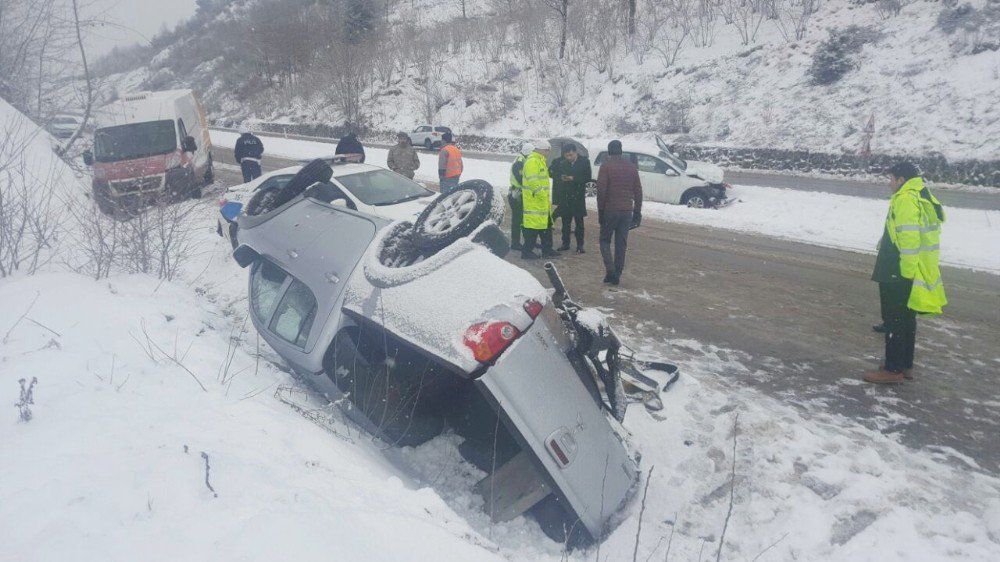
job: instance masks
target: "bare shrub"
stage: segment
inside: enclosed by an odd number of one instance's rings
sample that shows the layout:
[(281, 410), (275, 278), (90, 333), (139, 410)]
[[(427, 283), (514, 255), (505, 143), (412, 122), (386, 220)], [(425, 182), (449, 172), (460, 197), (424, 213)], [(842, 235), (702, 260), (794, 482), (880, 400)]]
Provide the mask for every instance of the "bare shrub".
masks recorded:
[(190, 201), (173, 204), (159, 203), (136, 212), (133, 216), (120, 222), (116, 229), (103, 231), (115, 237), (115, 264), (117, 269), (129, 274), (140, 273), (155, 275), (160, 279), (171, 280), (177, 277), (182, 266), (198, 249), (193, 235), (194, 231), (193, 216), (197, 203)]
[(15, 405), (19, 410), (19, 420), (23, 422), (27, 422), (31, 420), (33, 416), (30, 406), (34, 405), (33, 396), (33, 391), (37, 383), (37, 378), (33, 376), (30, 382), (26, 387), (26, 378), (19, 379), (20, 391), (19, 401)]
[(26, 120), (14, 119), (0, 125), (0, 279), (19, 271), (32, 274), (56, 257), (57, 243), (63, 231), (62, 225), (63, 211), (55, 196), (61, 180), (57, 159), (53, 156), (51, 165), (44, 169), (25, 151), (34, 136), (26, 130)]
[(777, 12), (776, 25), (783, 38), (788, 42), (798, 41), (804, 38), (810, 21), (822, 5), (822, 0), (780, 0), (776, 5)]

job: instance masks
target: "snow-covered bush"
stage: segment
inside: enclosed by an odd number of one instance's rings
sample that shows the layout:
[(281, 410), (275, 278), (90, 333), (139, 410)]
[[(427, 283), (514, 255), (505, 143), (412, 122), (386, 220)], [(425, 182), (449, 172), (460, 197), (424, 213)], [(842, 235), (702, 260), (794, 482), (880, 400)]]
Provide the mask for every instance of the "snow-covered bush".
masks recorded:
[(877, 31), (871, 28), (854, 25), (838, 30), (832, 30), (828, 38), (818, 46), (813, 56), (813, 60), (808, 72), (813, 83), (819, 85), (827, 85), (837, 82), (858, 65), (857, 56), (865, 45), (876, 41), (879, 36)]
[(943, 7), (937, 18), (937, 27), (951, 37), (951, 44), (953, 51), (957, 54), (976, 54), (987, 51), (995, 51), (1000, 50), (1000, 2), (993, 1), (986, 4), (983, 8), (979, 9), (968, 3), (952, 6)]

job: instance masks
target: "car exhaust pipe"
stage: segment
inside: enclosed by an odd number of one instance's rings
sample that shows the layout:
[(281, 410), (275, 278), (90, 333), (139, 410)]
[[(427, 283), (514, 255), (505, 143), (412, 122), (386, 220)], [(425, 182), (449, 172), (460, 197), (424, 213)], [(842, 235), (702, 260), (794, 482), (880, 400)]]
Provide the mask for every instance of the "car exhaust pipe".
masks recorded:
[(556, 307), (560, 307), (565, 300), (569, 300), (570, 298), (563, 282), (555, 266), (552, 262), (546, 262), (543, 266), (551, 284), (555, 290), (553, 297), (553, 302)]

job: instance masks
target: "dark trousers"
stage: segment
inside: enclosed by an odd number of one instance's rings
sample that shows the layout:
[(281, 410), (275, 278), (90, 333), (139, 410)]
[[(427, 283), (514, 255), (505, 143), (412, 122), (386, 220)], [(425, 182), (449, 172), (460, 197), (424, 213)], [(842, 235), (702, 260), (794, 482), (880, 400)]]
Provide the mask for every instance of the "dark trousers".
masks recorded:
[(521, 199), (508, 196), (508, 202), (511, 208), (511, 247), (515, 249), (521, 245), (523, 207)]
[(908, 281), (901, 282), (879, 283), (880, 298), (883, 316), (886, 325), (885, 342), (885, 369), (894, 372), (900, 372), (913, 368), (916, 328), (916, 313), (908, 308), (907, 304), (912, 286), (912, 282)]
[[(565, 213), (562, 217), (562, 246), (566, 247), (570, 247), (570, 234), (575, 231), (575, 238), (577, 247), (582, 248), (584, 244), (584, 216), (581, 214), (571, 215)], [(572, 227), (574, 222), (576, 227), (574, 231)]]
[(240, 165), (243, 177), (244, 183), (249, 182), (261, 176), (261, 168), (259, 163), (247, 160), (243, 160)]
[(553, 239), (551, 226), (550, 222), (550, 228), (542, 230), (523, 228), (524, 239), (524, 243), (522, 247), (522, 253), (530, 253), (535, 248), (536, 240), (540, 240), (540, 246), (543, 253), (547, 253), (553, 251)]
[[(613, 275), (620, 276), (624, 268), (628, 234), (632, 223), (632, 211), (612, 211), (603, 213), (604, 217), (600, 227), (600, 248), (606, 272)], [(614, 252), (612, 257), (611, 241), (614, 237)]]

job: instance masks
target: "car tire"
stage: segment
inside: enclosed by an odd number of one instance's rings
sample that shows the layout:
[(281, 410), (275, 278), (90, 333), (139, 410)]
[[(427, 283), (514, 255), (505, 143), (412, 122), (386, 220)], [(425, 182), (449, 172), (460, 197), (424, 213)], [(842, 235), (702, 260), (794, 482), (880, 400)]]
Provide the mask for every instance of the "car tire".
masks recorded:
[(427, 137), (424, 141), (423, 145), (426, 150), (431, 150), (433, 146), (431, 140)]
[[(332, 176), (332, 170), (329, 164), (321, 159), (315, 159), (304, 166), (271, 198), (264, 204), (257, 205), (253, 214), (262, 214), (286, 204), (304, 191), (313, 184), (321, 182), (328, 182)], [(246, 214), (251, 214), (249, 207)]]
[(597, 193), (597, 185), (596, 181), (588, 181), (585, 185), (585, 197), (596, 197)]
[(484, 221), (495, 217), (495, 191), (492, 185), (482, 180), (470, 180), (459, 184), (454, 191), (446, 195), (440, 195), (427, 206), (416, 219), (413, 228), (413, 244), (424, 253), (433, 253), (474, 232)]
[(699, 188), (693, 188), (684, 193), (682, 197), (681, 203), (691, 208), (710, 208), (709, 197), (705, 191)]

